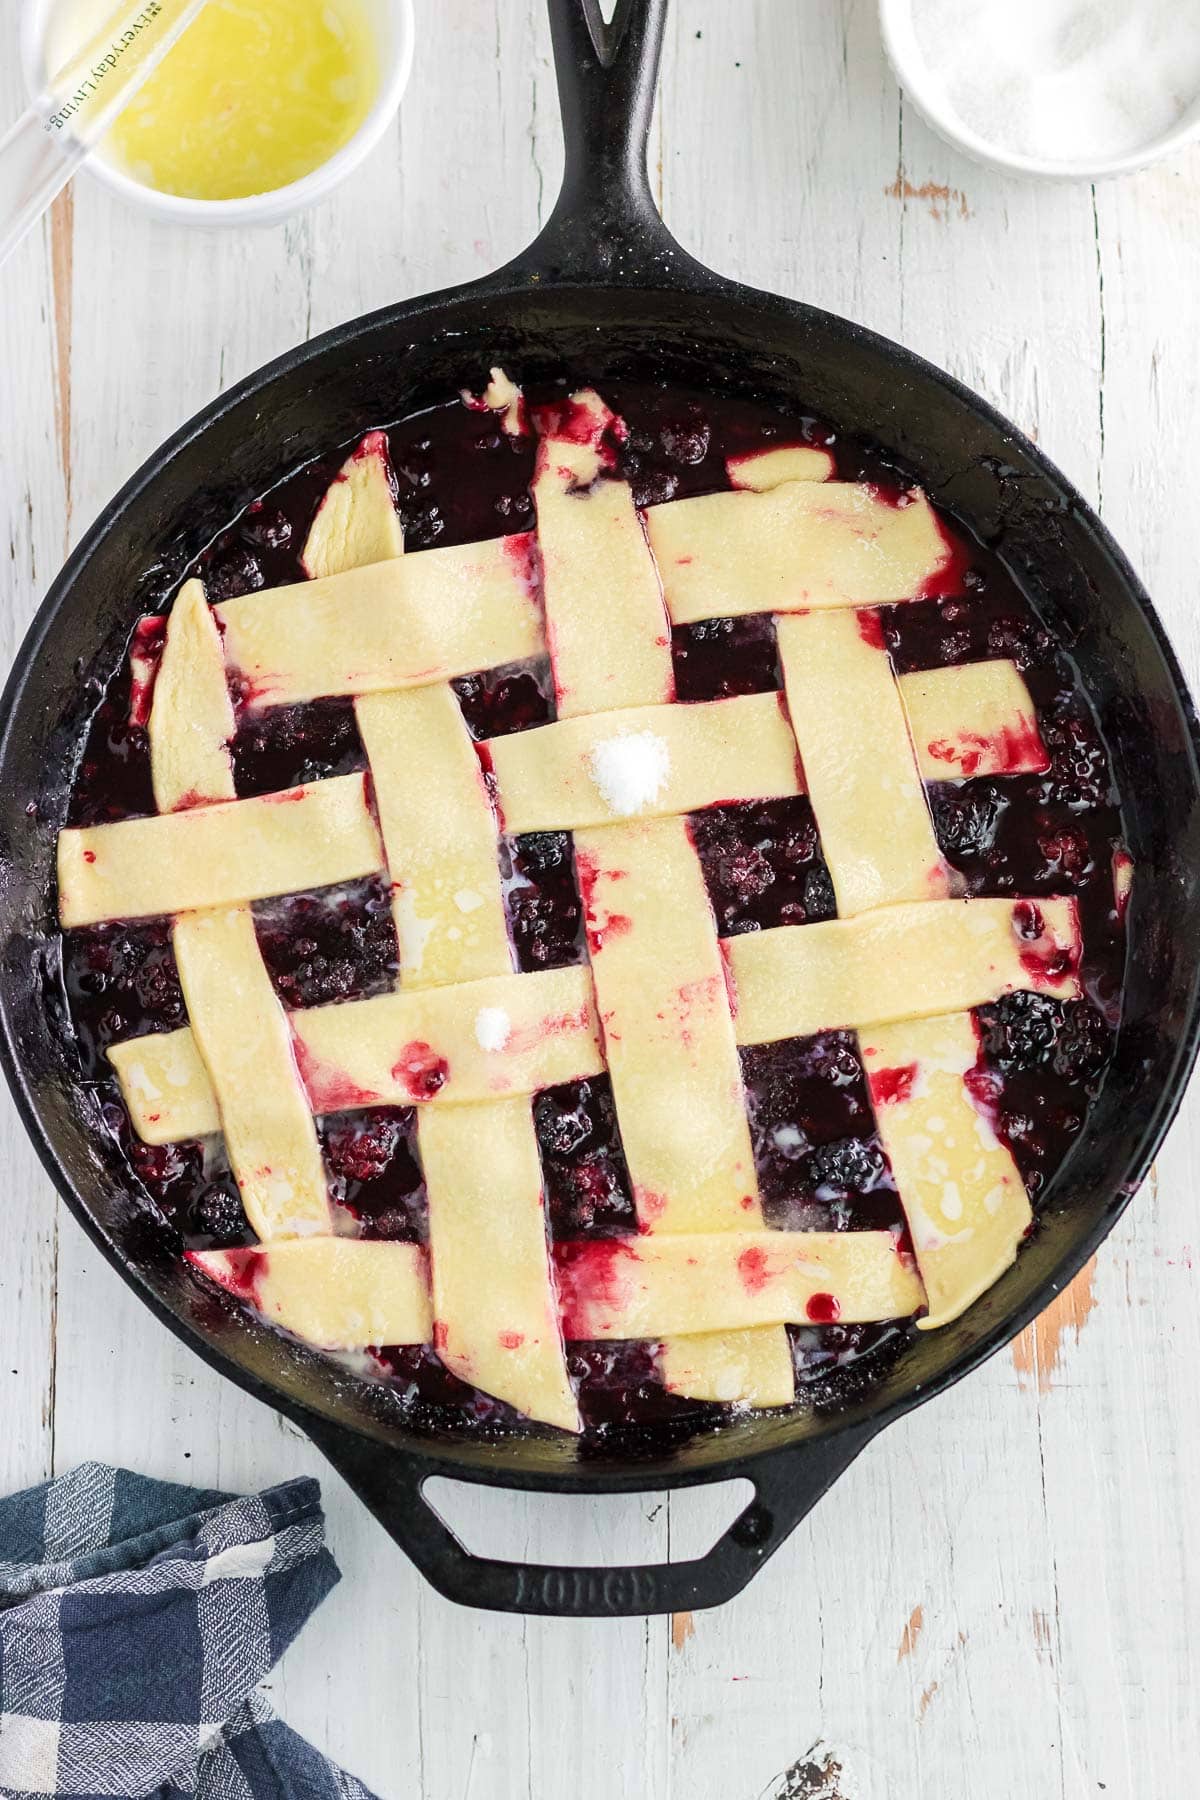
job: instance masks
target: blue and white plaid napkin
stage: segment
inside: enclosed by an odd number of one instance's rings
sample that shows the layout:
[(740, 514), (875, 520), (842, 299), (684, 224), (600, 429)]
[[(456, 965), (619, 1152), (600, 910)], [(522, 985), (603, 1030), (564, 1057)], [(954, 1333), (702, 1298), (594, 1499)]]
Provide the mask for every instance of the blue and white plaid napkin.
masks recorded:
[(256, 1688), (340, 1576), (326, 1545), (318, 1483), (305, 1478), (244, 1498), (151, 1480), (91, 1462), (64, 1477), (0, 1502), (0, 1795), (12, 1800), (126, 1800), (142, 1796), (199, 1800), (374, 1800), (362, 1785), (336, 1768), (278, 1719)]

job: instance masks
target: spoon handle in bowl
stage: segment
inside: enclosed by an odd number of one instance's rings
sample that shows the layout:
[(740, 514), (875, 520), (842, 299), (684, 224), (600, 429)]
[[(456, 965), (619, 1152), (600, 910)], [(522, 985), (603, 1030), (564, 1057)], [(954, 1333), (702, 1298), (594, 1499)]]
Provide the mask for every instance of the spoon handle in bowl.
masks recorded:
[(0, 140), (0, 264), (49, 206), (90, 151), (205, 4), (207, 0), (120, 0), (102, 27), (59, 68), (15, 125)]

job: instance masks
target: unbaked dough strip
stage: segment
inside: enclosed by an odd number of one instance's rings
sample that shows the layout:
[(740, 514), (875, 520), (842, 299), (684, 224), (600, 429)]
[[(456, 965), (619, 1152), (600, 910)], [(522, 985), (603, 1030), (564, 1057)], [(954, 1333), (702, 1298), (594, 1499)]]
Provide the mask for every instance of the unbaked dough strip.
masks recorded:
[[(701, 703), (640, 707), (573, 717), (487, 743), (505, 823), (514, 832), (584, 828), (630, 816), (669, 816), (742, 800), (776, 798), (804, 791), (792, 732), (778, 695), (762, 693)], [(986, 662), (901, 676), (896, 684), (912, 729), (921, 777), (928, 780), (1045, 770), (1048, 760), (1037, 730), (1032, 702), (1020, 673), (1011, 662)]]
[(255, 707), (293, 703), (329, 695), (371, 693), (430, 683), (544, 654), (543, 629), (530, 578), (531, 536), (520, 534), (467, 545), (435, 548), (304, 582), (239, 596), (218, 606), (228, 664), (244, 683), (246, 704)]
[(751, 1326), (819, 1321), (865, 1322), (909, 1316), (924, 1302), (921, 1281), (891, 1233), (885, 1231), (803, 1232), (762, 1230), (697, 1234), (663, 1233), (603, 1241), (581, 1241), (559, 1246), (557, 1256), (564, 1334), (570, 1339), (663, 1338), (695, 1331), (736, 1331)]
[(581, 832), (575, 842), (596, 995), (623, 1144), (641, 1221), (654, 1232), (711, 1231), (743, 1227), (757, 1218), (758, 1194), (738, 1058), (720, 949), (699, 862), (683, 818), (671, 818)]
[[(311, 1110), (318, 1114), (372, 1105), (469, 1104), (522, 1094), (601, 1073), (605, 1068), (588, 969), (571, 966), (540, 972), (505, 975), (443, 988), (415, 988), (367, 999), (301, 1010), (288, 1015)], [(148, 1144), (178, 1141), (218, 1129), (215, 1096), (188, 1027), (167, 1034), (149, 1034), (111, 1047), (110, 1053), (137, 1135)]]
[(917, 597), (944, 565), (950, 550), (928, 501), (916, 491), (897, 507), (867, 485), (794, 479), (764, 492), (737, 491), (667, 502), (646, 511), (648, 537), (657, 562), (669, 614), (675, 624), (763, 612), (786, 613), (904, 601)]
[(366, 797), (363, 774), (349, 774), (270, 795), (196, 807), (174, 813), (61, 832), (58, 847), (59, 908), (63, 928), (237, 904), (281, 894), (304, 891), (358, 878), (380, 868), (384, 855)]
[(403, 551), (403, 533), (393, 490), (386, 434), (378, 430), (366, 434), (328, 487), (310, 528), (301, 559), (305, 575), (313, 581), (400, 556)]
[[(330, 1215), (323, 1163), (311, 1112), (296, 1068), (288, 1024), (265, 967), (248, 907), (185, 913), (174, 921), (173, 945), (195, 1046), (212, 1087), (229, 1158), (250, 1223), (261, 1240), (329, 1231)], [(185, 583), (170, 614), (149, 727), (152, 777), (157, 801), (164, 807), (200, 807), (229, 800), (235, 790), (229, 742), (233, 729), (220, 636), (199, 582)]]
[(250, 1223), (261, 1240), (328, 1233), (331, 1223), (324, 1167), (310, 1109), (295, 1066), (287, 1020), (265, 968), (248, 907), (186, 914), (175, 922), (173, 944), (194, 1037), (215, 1092), (226, 1147)]
[(946, 897), (952, 878), (939, 849), (888, 653), (852, 613), (843, 611), (778, 618), (777, 635), (790, 715), (841, 917), (898, 902)]
[[(1065, 999), (1078, 996), (1079, 928), (1072, 899), (1021, 900), (981, 899), (903, 904), (855, 919), (773, 929), (726, 940), (723, 947), (736, 995), (734, 1023), (738, 1043), (749, 1044), (967, 1009), (1022, 988)], [(372, 1104), (471, 1103), (503, 1092), (523, 1093), (601, 1072), (603, 1066), (587, 969), (573, 968), (498, 977), (455, 988), (415, 990), (290, 1014), (314, 1112)], [(189, 1028), (124, 1041), (108, 1050), (138, 1137), (156, 1145), (200, 1136), (220, 1128), (215, 1099)]]
[(897, 683), (924, 780), (935, 780), (1044, 772), (1051, 764), (1039, 732), (1034, 705), (1024, 678), (1012, 661), (993, 660), (914, 672), (900, 677)]
[(904, 903), (851, 918), (770, 929), (731, 938), (723, 943), (736, 995), (735, 1028), (739, 1044), (752, 1044), (967, 1010), (1022, 988), (1056, 998), (1074, 998), (1081, 992), (1077, 973), (1081, 947), (1077, 905), (1070, 897), (1032, 901), (993, 898)]
[[(378, 1097), (401, 1103), (443, 1095), (487, 1100), (467, 1122), (450, 1123), (438, 1133), (418, 1128), (429, 1199), (431, 1256), (446, 1308), (434, 1342), (449, 1367), (535, 1417), (578, 1430), (578, 1412), (566, 1373), (550, 1278), (536, 1141), (528, 1101), (492, 1102), (497, 1090), (531, 1091), (541, 1071), (549, 1081), (572, 1078), (558, 1071), (599, 1062), (595, 1023), (585, 971), (556, 971), (549, 987), (512, 974), (497, 855), (497, 824), (457, 700), (448, 685), (427, 686), (360, 697), (355, 712), (371, 768), (391, 877), (404, 992), (346, 1008), (320, 1008), (296, 1017), (297, 1043), (314, 1107), (359, 1105)], [(390, 487), (363, 478), (339, 537), (315, 545), (310, 566), (329, 569), (363, 542), (387, 539), (378, 513), (392, 510)], [(497, 1189), (492, 1189), (493, 1157), (508, 1156)], [(503, 1052), (510, 1046), (528, 1088)], [(474, 996), (464, 984), (488, 976)], [(483, 1268), (472, 1260), (488, 1245)]]
[(601, 1073), (604, 1067), (588, 969), (584, 967), (572, 966), (535, 973), (512, 974), (446, 987), (411, 988), (385, 996), (301, 1011), (291, 1016), (301, 1066), (315, 1113), (369, 1104), (452, 1106), (523, 1094)]
[(670, 1391), (692, 1399), (722, 1403), (747, 1403), (758, 1409), (790, 1405), (795, 1398), (795, 1373), (789, 1337), (775, 1325), (757, 1325), (742, 1330), (702, 1332), (691, 1336), (672, 1336), (663, 1342), (658, 1362), (664, 1386)]
[(439, 685), (360, 698), (354, 708), (370, 766), (392, 883), (392, 899), (399, 949), (400, 982), (403, 987), (470, 980), (513, 967), (498, 860), (498, 825), (478, 759), (452, 688)]
[[(614, 1092), (629, 1172), (644, 1229), (677, 1229), (699, 1205), (706, 1226), (751, 1226), (762, 1218), (726, 998), (715, 984), (716, 933), (697, 859), (683, 820), (676, 817), (657, 834), (682, 882), (675, 905), (659, 896), (643, 918), (635, 881), (612, 903), (608, 929), (589, 932), (594, 972), (607, 991), (605, 1031)], [(561, 529), (544, 578), (547, 635), (559, 698), (559, 742), (583, 746), (585, 786), (599, 799), (596, 775), (626, 808), (662, 771), (678, 805), (689, 797), (679, 779), (696, 782), (706, 747), (690, 739), (698, 755), (687, 758), (688, 733), (705, 733), (692, 710), (661, 706), (671, 635), (645, 568), (652, 558), (628, 530), (629, 498), (613, 481), (598, 484), (609, 510), (608, 542), (598, 528), (571, 541)], [(786, 1333), (770, 1330), (693, 1337), (684, 1362), (665, 1344), (661, 1364), (664, 1381), (676, 1391), (701, 1399), (739, 1382), (739, 1397), (761, 1406), (787, 1403), (794, 1395), (794, 1372)], [(798, 778), (793, 745), (773, 694), (752, 697), (770, 784), (794, 793)], [(607, 825), (594, 834), (600, 852), (595, 867), (613, 869), (642, 867), (648, 852), (640, 825)], [(590, 758), (619, 689), (645, 722), (625, 742)], [(618, 960), (629, 972), (612, 985), (598, 968), (597, 944), (614, 945), (623, 922), (638, 935)], [(732, 780), (737, 759), (721, 743), (720, 723), (732, 715), (709, 712), (708, 745)], [(575, 456), (559, 445), (568, 474), (591, 478), (598, 468), (594, 447), (582, 446)], [(662, 1164), (681, 1182), (673, 1223), (663, 1204)], [(630, 594), (606, 586), (609, 567), (622, 568), (633, 558)], [(522, 750), (499, 743), (498, 781), (521, 762)], [(577, 837), (581, 876), (590, 864), (589, 838)], [(688, 1104), (699, 1114), (699, 1136), (687, 1138)], [(660, 1077), (672, 1102), (659, 1106), (651, 1096)], [(629, 1000), (628, 1056), (622, 1050), (624, 1001)], [(615, 604), (623, 621), (622, 636), (608, 626)], [(698, 1066), (705, 1049), (715, 1057), (706, 1070)], [(637, 1074), (639, 1041), (649, 1052)], [(659, 1118), (666, 1136), (654, 1143)], [(672, 1010), (688, 1014), (671, 1024)]]
[(496, 1100), (481, 1108), (422, 1111), (417, 1131), (429, 1196), (435, 1348), (445, 1365), (462, 1379), (512, 1405), (530, 1417), (574, 1432), (581, 1429), (577, 1403), (567, 1373), (558, 1316), (557, 1297), (549, 1266), (542, 1195), (542, 1174), (528, 1099)]
[(768, 692), (687, 705), (649, 706), (568, 718), (534, 729), (491, 740), (487, 747), (495, 773), (499, 802), (507, 829), (514, 832), (574, 829), (613, 824), (630, 817), (673, 816), (715, 805), (793, 795), (802, 791), (795, 741), (778, 693)]
[(427, 1256), (424, 1247), (409, 1243), (365, 1241), (332, 1237), (274, 1243), (269, 1247), (186, 1253), (190, 1265), (258, 1310), (271, 1323), (320, 1348), (332, 1351), (429, 1342), (432, 1330)]
[(216, 1096), (190, 1026), (166, 1033), (152, 1033), (110, 1046), (106, 1053), (115, 1072), (134, 1131), (142, 1142), (153, 1145), (179, 1142), (220, 1132), (221, 1125)]
[(860, 1038), (879, 1133), (893, 1171), (928, 1298), (928, 1315), (917, 1322), (923, 1330), (937, 1328), (959, 1317), (1012, 1263), (1033, 1215), (1015, 1162), (974, 1102), (964, 1079), (978, 1062), (979, 1044), (974, 1022), (967, 1012), (937, 1018), (869, 1028)]
[[(356, 1105), (378, 1092), (398, 1100), (486, 1096), (485, 1102), (434, 1127), (424, 1116), (417, 1132), (429, 1199), (430, 1247), (439, 1319), (433, 1342), (448, 1367), (533, 1418), (578, 1431), (578, 1408), (567, 1376), (548, 1257), (540, 1167), (529, 1100), (490, 1098), (505, 1087), (569, 1079), (578, 1061), (590, 1070), (599, 1060), (586, 970), (551, 971), (550, 979), (514, 975), (502, 903), (496, 844), (497, 824), (457, 701), (450, 687), (440, 684), (359, 698), (355, 712), (372, 772), (392, 881), (404, 992), (348, 1007), (296, 1015), (297, 1043), (315, 1105)], [(354, 553), (355, 545), (387, 538), (377, 514), (392, 501), (379, 478), (362, 480), (341, 537), (314, 546), (314, 567)], [(429, 553), (404, 559), (408, 570)]]
[[(585, 693), (587, 712), (673, 701), (675, 691), (670, 632), (657, 571), (628, 484), (607, 477), (601, 439), (617, 422), (597, 393), (584, 389), (567, 402), (568, 424), (560, 435), (551, 430), (539, 442), (533, 487), (544, 584), (553, 597), (551, 620), (553, 670), (561, 716), (573, 710), (573, 697)], [(511, 824), (512, 830), (539, 829)]]
[[(159, 682), (156, 678), (148, 723), (152, 779), (157, 804), (165, 811), (202, 796), (217, 803), (235, 796), (229, 740), (233, 731), (233, 714), (225, 677), (220, 638), (200, 581), (192, 580), (180, 589), (168, 620)], [(109, 1052), (135, 1132), (147, 1144), (164, 1144), (217, 1133), (222, 1127), (215, 1095), (190, 1026), (177, 1031), (134, 1039), (111, 1047)]]
[(230, 749), (236, 726), (226, 676), (220, 635), (199, 579), (191, 579), (179, 590), (168, 618), (162, 658), (155, 683), (148, 725), (153, 790), (159, 813), (169, 813), (201, 803), (231, 801), (236, 795)]
[[(497, 852), (497, 824), (478, 760), (453, 690), (442, 683), (359, 697), (354, 711), (369, 763), (391, 879), (402, 986), (472, 979), (512, 967)], [(376, 431), (363, 440), (327, 491), (305, 545), (303, 564), (316, 577), (336, 575), (373, 558), (400, 557), (404, 538), (395, 506), (385, 435)]]
[(733, 488), (741, 490), (768, 491), (790, 480), (829, 482), (835, 471), (835, 462), (831, 452), (803, 445), (787, 445), (728, 458), (726, 462), (727, 476)]

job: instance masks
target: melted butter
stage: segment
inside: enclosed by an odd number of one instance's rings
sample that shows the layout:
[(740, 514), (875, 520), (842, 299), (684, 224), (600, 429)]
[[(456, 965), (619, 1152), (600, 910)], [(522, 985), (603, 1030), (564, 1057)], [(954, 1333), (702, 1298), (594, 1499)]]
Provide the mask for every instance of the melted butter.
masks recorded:
[(355, 134), (374, 102), (380, 81), (376, 45), (363, 0), (212, 0), (120, 116), (105, 141), (105, 156), (133, 178), (164, 193), (205, 200), (239, 198), (280, 188), (320, 167)]

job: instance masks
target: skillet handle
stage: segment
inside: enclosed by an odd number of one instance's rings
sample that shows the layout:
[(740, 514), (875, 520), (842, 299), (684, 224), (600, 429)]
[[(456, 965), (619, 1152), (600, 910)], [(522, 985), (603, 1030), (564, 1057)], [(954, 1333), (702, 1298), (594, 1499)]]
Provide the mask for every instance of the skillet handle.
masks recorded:
[(751, 1479), (756, 1494), (704, 1558), (684, 1562), (620, 1567), (526, 1564), (473, 1556), (422, 1494), (424, 1482), (435, 1474), (478, 1480), (461, 1467), (418, 1461), (310, 1414), (301, 1421), (314, 1442), (437, 1591), (458, 1604), (505, 1612), (556, 1617), (622, 1617), (702, 1609), (722, 1604), (740, 1592), (874, 1435), (875, 1426), (846, 1429), (831, 1437), (762, 1457), (731, 1472)]
[(555, 207), (541, 234), (502, 274), (522, 274), (533, 283), (548, 279), (604, 284), (661, 285), (674, 264), (700, 269), (679, 249), (663, 224), (651, 192), (647, 169), (647, 149), (668, 0), (618, 0), (612, 21), (605, 25), (598, 0), (548, 0), (565, 149), (564, 179)]

